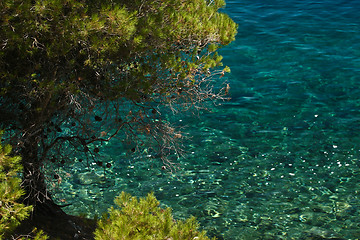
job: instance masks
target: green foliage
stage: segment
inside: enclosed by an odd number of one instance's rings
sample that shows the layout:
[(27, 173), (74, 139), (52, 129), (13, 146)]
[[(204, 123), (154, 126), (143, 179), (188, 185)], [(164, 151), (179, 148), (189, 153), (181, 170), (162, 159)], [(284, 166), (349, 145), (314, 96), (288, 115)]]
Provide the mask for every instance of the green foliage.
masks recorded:
[(45, 234), (43, 230), (39, 230), (36, 228), (34, 228), (33, 231), (25, 236), (12, 236), (12, 239), (21, 240), (46, 240), (50, 238)]
[(146, 198), (137, 199), (129, 194), (123, 192), (114, 200), (118, 208), (111, 208), (109, 211), (109, 217), (105, 216), (98, 222), (98, 226), (95, 232), (95, 239), (98, 240), (122, 239), (131, 240), (146, 240), (144, 239), (155, 240), (209, 240), (204, 231), (198, 231), (199, 225), (194, 216), (184, 221), (173, 219), (170, 208), (164, 209), (160, 208), (158, 200), (155, 197), (153, 193), (149, 194)]
[(25, 206), (17, 201), (24, 193), (20, 186), (21, 180), (18, 175), (22, 168), (20, 162), (21, 158), (17, 156), (13, 157), (10, 156), (11, 150), (11, 146), (9, 145), (4, 146), (0, 145), (0, 240), (4, 236), (5, 232), (10, 232), (19, 225), (21, 221), (27, 218), (32, 208), (31, 206)]
[(48, 237), (44, 232), (43, 230), (39, 230), (35, 229), (33, 230), (35, 233), (35, 237), (34, 235), (33, 240), (47, 240), (48, 238)]
[[(18, 176), (22, 169), (21, 162), (21, 158), (17, 156), (10, 156), (11, 150), (11, 145), (6, 145), (4, 146), (0, 144), (0, 240), (5, 236), (11, 233), (20, 223), (20, 222), (28, 217), (32, 209), (32, 206), (25, 206), (24, 204), (18, 203), (19, 198), (24, 194), (23, 190), (20, 186), (21, 180)], [(43, 240), (48, 239), (41, 230), (39, 231), (33, 230), (37, 233), (34, 239), (39, 240)], [(0, 142), (2, 133), (0, 131)], [(24, 237), (19, 239), (25, 239)]]

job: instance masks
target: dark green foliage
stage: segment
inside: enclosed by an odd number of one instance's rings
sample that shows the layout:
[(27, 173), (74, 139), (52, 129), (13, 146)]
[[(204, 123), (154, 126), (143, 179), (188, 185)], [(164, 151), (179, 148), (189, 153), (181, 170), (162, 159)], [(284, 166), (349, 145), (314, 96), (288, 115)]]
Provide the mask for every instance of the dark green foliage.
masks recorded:
[(204, 231), (198, 231), (199, 226), (194, 217), (192, 217), (184, 221), (179, 220), (175, 221), (172, 216), (170, 208), (165, 209), (159, 208), (159, 203), (153, 194), (149, 194), (146, 198), (137, 199), (129, 194), (123, 192), (114, 200), (118, 208), (111, 208), (109, 211), (109, 216), (105, 216), (99, 221), (97, 230), (95, 232), (95, 239), (98, 240), (122, 239), (131, 240), (161, 240), (210, 240)]

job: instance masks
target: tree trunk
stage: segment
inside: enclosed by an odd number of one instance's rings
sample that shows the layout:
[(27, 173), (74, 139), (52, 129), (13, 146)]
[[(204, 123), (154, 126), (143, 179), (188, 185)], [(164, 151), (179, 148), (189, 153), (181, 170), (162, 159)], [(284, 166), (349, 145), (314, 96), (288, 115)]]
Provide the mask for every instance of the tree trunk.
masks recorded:
[(26, 138), (22, 150), (22, 159), (24, 171), (23, 179), (24, 177), (23, 186), (26, 192), (24, 202), (29, 205), (34, 205), (34, 210), (31, 217), (20, 226), (19, 231), (27, 232), (31, 231), (33, 227), (44, 230), (45, 233), (53, 239), (69, 239), (90, 240), (94, 239), (93, 233), (96, 227), (96, 221), (69, 215), (64, 212), (59, 205), (56, 204), (51, 197), (51, 195), (47, 190), (45, 179), (43, 172), (41, 171), (42, 163), (38, 155), (39, 147), (35, 137)]
[(25, 138), (24, 144), (22, 150), (23, 174), (23, 187), (25, 191), (25, 195), (24, 202), (28, 205), (33, 205), (34, 209), (33, 214), (50, 215), (64, 215), (65, 213), (61, 208), (61, 207), (55, 204), (50, 194), (47, 190), (47, 188), (44, 175), (41, 169), (43, 163), (39, 159), (38, 153), (39, 149), (37, 138), (34, 136), (30, 136), (32, 137)]

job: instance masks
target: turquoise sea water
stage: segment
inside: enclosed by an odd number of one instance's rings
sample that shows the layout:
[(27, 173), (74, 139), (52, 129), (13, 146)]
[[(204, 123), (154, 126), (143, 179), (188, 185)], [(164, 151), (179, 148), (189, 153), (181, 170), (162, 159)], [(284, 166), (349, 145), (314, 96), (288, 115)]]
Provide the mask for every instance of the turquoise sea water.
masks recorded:
[(186, 157), (177, 160), (181, 169), (172, 174), (161, 169), (161, 163), (145, 151), (142, 157), (129, 155), (117, 143), (110, 143), (101, 157), (104, 162), (111, 162), (113, 166), (107, 170), (105, 179), (103, 169), (94, 167), (94, 171), (87, 172), (77, 163), (69, 168), (60, 170), (63, 180), (55, 196), (60, 201), (73, 204), (65, 209), (72, 213), (95, 213), (100, 214), (113, 204), (113, 198), (121, 191), (126, 191), (138, 196), (143, 196), (148, 192), (153, 191), (161, 203), (172, 208), (175, 216), (181, 218), (195, 215), (209, 235), (224, 239), (360, 239), (360, 33), (360, 1), (340, 0), (229, 0), (225, 10), (239, 25), (237, 40), (222, 51), (224, 63), (233, 69), (227, 80), (231, 86), (231, 100), (215, 107), (212, 112), (204, 112), (197, 117), (189, 114), (175, 117), (175, 123), (187, 125), (189, 140), (185, 143)]

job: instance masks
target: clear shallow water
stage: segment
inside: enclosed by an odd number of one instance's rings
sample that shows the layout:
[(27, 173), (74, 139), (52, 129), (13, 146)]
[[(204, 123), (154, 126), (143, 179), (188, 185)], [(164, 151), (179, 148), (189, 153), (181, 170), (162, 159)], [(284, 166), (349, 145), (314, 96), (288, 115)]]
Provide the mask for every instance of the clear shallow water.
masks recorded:
[(110, 143), (100, 158), (105, 162), (111, 162), (114, 166), (107, 170), (105, 179), (103, 169), (95, 167), (90, 173), (82, 169), (79, 162), (67, 169), (59, 170), (63, 179), (60, 187), (67, 190), (55, 193), (58, 200), (73, 204), (66, 209), (70, 212), (85, 213), (93, 212), (100, 214), (113, 204), (113, 198), (121, 191), (126, 191), (140, 197), (153, 190), (161, 203), (172, 208), (176, 217), (195, 215), (210, 235), (223, 239), (360, 239), (360, 233), (360, 85), (360, 1), (325, 0), (321, 1), (271, 0), (227, 1), (226, 11), (239, 25), (239, 33), (235, 42), (222, 50), (225, 64), (231, 67), (232, 73), (227, 76), (231, 86), (231, 100), (217, 107), (210, 113), (202, 113), (199, 118), (192, 116), (180, 116), (173, 121), (187, 125), (190, 138), (185, 147), (188, 155), (178, 161), (182, 169), (173, 174), (161, 170), (161, 163), (145, 152), (141, 158), (128, 155), (115, 143)]

